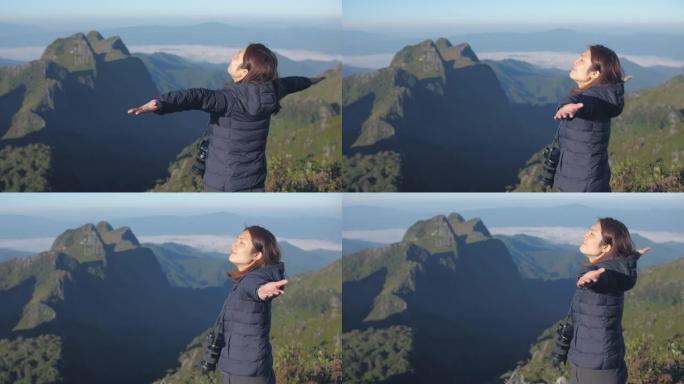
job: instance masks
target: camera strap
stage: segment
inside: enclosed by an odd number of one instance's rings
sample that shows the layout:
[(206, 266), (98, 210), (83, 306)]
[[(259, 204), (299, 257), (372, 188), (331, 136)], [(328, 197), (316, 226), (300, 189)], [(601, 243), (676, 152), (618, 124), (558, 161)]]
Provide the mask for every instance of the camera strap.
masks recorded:
[(556, 147), (560, 148), (559, 136), (560, 132), (560, 127), (561, 123), (559, 123), (555, 134), (554, 137), (553, 143), (552, 145)]

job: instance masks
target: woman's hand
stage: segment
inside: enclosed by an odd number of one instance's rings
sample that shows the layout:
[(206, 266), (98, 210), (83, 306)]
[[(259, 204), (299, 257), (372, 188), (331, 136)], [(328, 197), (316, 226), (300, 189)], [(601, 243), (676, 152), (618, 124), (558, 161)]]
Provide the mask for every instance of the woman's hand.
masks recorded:
[(587, 285), (595, 283), (599, 278), (601, 274), (605, 272), (605, 268), (600, 268), (600, 269), (592, 271), (590, 271), (586, 273), (579, 278), (577, 282), (577, 288), (581, 288)]
[(637, 252), (642, 256), (646, 253), (650, 251), (651, 249), (651, 247), (646, 247), (638, 249), (637, 248)]
[(285, 285), (288, 284), (288, 280), (284, 279), (279, 281), (267, 283), (262, 285), (258, 288), (257, 293), (260, 299), (264, 300), (268, 299), (282, 295), (285, 291), (281, 288)]
[(138, 115), (146, 113), (155, 111), (155, 110), (159, 109), (159, 101), (155, 99), (154, 99), (140, 107), (134, 108), (129, 109), (127, 113), (130, 114)]
[(576, 103), (574, 104), (566, 104), (559, 108), (554, 117), (555, 120), (570, 119), (574, 117), (579, 109), (580, 109), (584, 106), (583, 103)]
[(314, 77), (310, 78), (311, 83), (312, 85), (317, 83), (327, 78), (323, 76), (319, 77)]

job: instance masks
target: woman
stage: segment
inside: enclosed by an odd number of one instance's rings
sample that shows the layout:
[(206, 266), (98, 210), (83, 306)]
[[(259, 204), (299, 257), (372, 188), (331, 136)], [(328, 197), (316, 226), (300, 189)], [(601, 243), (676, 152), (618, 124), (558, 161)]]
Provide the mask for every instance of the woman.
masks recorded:
[(571, 342), (568, 356), (571, 368), (571, 384), (622, 384), (627, 382), (627, 368), (624, 360), (625, 348), (621, 323), (623, 313), (624, 293), (635, 285), (637, 278), (637, 260), (648, 248), (635, 251), (629, 232), (624, 224), (612, 218), (603, 218), (589, 228), (580, 247), (580, 252), (588, 258), (588, 262), (582, 265), (577, 282), (577, 288), (572, 301), (571, 312), (574, 334)]
[(554, 180), (554, 184), (557, 190), (563, 192), (610, 192), (610, 179), (611, 173), (608, 160), (608, 147), (610, 135), (610, 119), (616, 117), (622, 112), (624, 104), (624, 75), (617, 55), (610, 49), (600, 45), (593, 45), (581, 54), (572, 67), (569, 76), (578, 85), (560, 103), (554, 119), (560, 120), (557, 138), (559, 140), (560, 156)]
[(170, 92), (152, 100), (140, 107), (129, 109), (127, 113), (137, 115), (150, 112), (164, 114), (187, 110), (202, 110), (210, 113), (208, 155), (205, 166), (204, 181), (205, 191), (263, 191), (267, 170), (265, 150), (271, 115), (277, 113), (281, 107), (279, 101), (288, 94), (304, 90), (322, 78), (310, 79), (303, 77), (278, 78), (277, 69), (278, 62), (275, 54), (262, 44), (250, 44), (233, 56), (227, 70), (233, 81), (222, 90), (212, 90), (197, 88)]
[(229, 260), (237, 267), (228, 274), (234, 281), (233, 289), (226, 299), (221, 316), (223, 340), (225, 344), (221, 351), (218, 363), (225, 384), (274, 384), (273, 359), (269, 337), (271, 322), (271, 299), (283, 294), (283, 286), (289, 282), (283, 279), (284, 267), (279, 246), (273, 234), (264, 228), (257, 226), (250, 226), (244, 230), (232, 244)]

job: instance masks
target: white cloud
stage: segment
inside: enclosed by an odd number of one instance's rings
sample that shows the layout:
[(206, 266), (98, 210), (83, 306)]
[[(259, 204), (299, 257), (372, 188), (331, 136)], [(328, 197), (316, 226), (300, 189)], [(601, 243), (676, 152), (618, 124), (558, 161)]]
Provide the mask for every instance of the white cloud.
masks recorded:
[[(530, 51), (529, 51), (497, 51), (493, 52), (478, 52), (477, 54), (480, 59), (491, 60), (513, 59), (530, 63), (545, 68), (555, 68), (569, 71), (574, 61), (578, 56), (577, 52)], [(671, 67), (684, 67), (684, 60), (678, 60), (666, 57), (656, 56), (626, 55), (622, 54), (619, 57), (623, 57), (637, 64), (645, 67), (659, 65)]]
[[(209, 252), (222, 252), (227, 253), (233, 240), (230, 236), (216, 235), (158, 235), (154, 236), (138, 236), (139, 242), (159, 244), (170, 242), (178, 243)], [(299, 248), (306, 250), (313, 250), (317, 249), (324, 250), (341, 251), (341, 244), (330, 241), (315, 239), (278, 238), (279, 241), (286, 241)]]
[(18, 239), (0, 239), (0, 248), (7, 248), (16, 250), (20, 251), (31, 252), (40, 253), (38, 252), (46, 251), (50, 249), (55, 239), (54, 237), (48, 237), (46, 238), (40, 238)]
[[(131, 53), (145, 53), (149, 54), (159, 52), (177, 55), (192, 61), (201, 62), (206, 62), (227, 65), (231, 57), (242, 47), (232, 47), (201, 45), (131, 45), (127, 47)], [(295, 61), (311, 60), (322, 61), (342, 61), (342, 55), (336, 54), (329, 54), (321, 52), (306, 50), (273, 48), (279, 54)], [(24, 47), (6, 48), (0, 47), (0, 57), (8, 59), (23, 61), (29, 61), (39, 59), (45, 49), (44, 45)]]
[[(153, 53), (160, 52), (177, 55), (192, 61), (214, 63), (227, 65), (231, 58), (241, 47), (209, 46), (205, 45), (133, 45), (128, 47), (130, 52), (137, 53)], [(282, 49), (272, 49), (283, 56), (295, 61), (309, 60), (326, 61), (341, 61), (341, 56), (306, 50)]]
[[(575, 245), (581, 244), (583, 236), (587, 229), (582, 227), (561, 227), (563, 226), (529, 227), (522, 226), (520, 227), (489, 227), (490, 233), (510, 236), (518, 234), (523, 234), (538, 237), (555, 243)], [(646, 231), (635, 229), (629, 231), (633, 234), (636, 233), (655, 242), (666, 242), (671, 241), (684, 243), (684, 233), (671, 232), (667, 231)]]
[(377, 69), (389, 66), (395, 54), (387, 53), (380, 53), (382, 54), (358, 55), (344, 55), (342, 58), (343, 65), (347, 65), (365, 68), (373, 69)]
[(45, 46), (29, 46), (27, 47), (13, 47), (15, 48), (0, 47), (0, 57), (7, 59), (22, 61), (29, 61), (39, 59), (42, 55), (43, 51), (45, 50)]
[(368, 230), (347, 230), (343, 231), (343, 238), (350, 239), (362, 240), (387, 244), (401, 241), (406, 231), (406, 228), (394, 228), (392, 229)]

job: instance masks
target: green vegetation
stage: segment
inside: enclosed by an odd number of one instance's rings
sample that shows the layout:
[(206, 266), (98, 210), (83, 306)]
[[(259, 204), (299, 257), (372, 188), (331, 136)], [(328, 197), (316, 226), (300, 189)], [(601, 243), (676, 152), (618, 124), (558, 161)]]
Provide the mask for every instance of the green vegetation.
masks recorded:
[(38, 191), (50, 191), (49, 177), (50, 173), (50, 147), (43, 144), (31, 144), (23, 147), (15, 147), (11, 145), (6, 146), (0, 149), (0, 190), (9, 192)]
[(14, 339), (0, 339), (0, 383), (26, 384), (63, 383), (63, 378), (60, 371), (62, 364), (61, 356), (62, 350), (61, 338), (53, 335), (43, 335), (31, 338), (18, 337)]
[(295, 159), (288, 156), (283, 157), (273, 156), (269, 159), (268, 168), (268, 174), (266, 184), (266, 191), (275, 192), (335, 192), (343, 189), (341, 173), (342, 173), (341, 167), (339, 162), (319, 161), (310, 156), (302, 159)]
[(348, 192), (395, 192), (400, 189), (401, 181), (401, 157), (399, 153), (392, 151), (384, 151), (369, 155), (363, 155), (358, 153), (350, 157), (345, 157), (342, 172), (345, 185)]
[(344, 375), (343, 382), (358, 384), (366, 383), (371, 384), (394, 376), (410, 374), (413, 370), (410, 360), (413, 332), (409, 327), (399, 326), (393, 326), (383, 329), (376, 329), (372, 328), (362, 331), (354, 330), (343, 335)]

